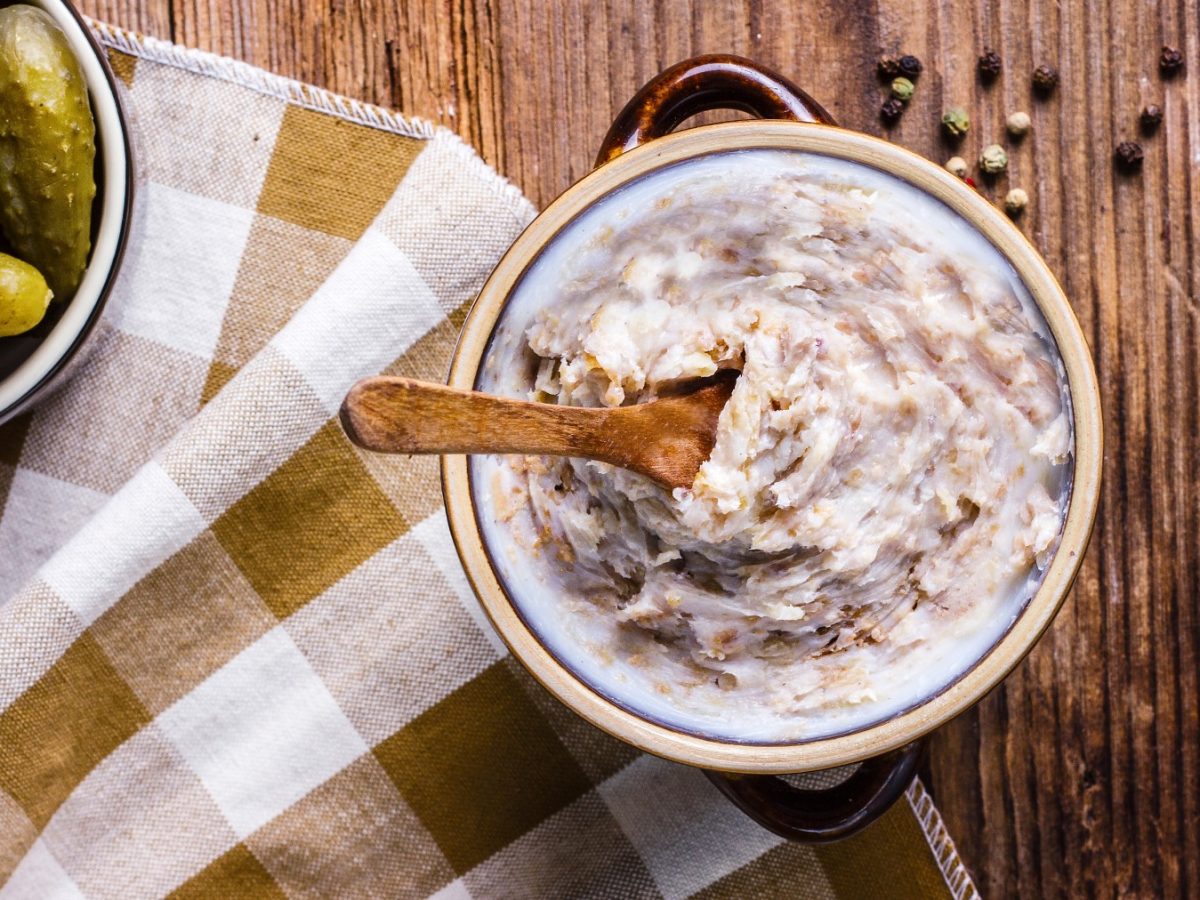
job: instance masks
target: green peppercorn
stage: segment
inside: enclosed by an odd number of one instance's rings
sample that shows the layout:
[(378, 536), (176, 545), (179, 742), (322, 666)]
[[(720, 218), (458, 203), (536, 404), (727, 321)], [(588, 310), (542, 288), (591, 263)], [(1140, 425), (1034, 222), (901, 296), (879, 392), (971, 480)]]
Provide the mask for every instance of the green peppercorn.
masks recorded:
[(969, 119), (965, 111), (961, 108), (953, 108), (944, 113), (941, 120), (942, 127), (949, 136), (956, 139), (960, 138), (968, 132), (970, 125)]
[(979, 165), (982, 172), (987, 175), (996, 175), (1004, 171), (1007, 166), (1007, 155), (1003, 147), (997, 144), (993, 144), (984, 148), (979, 159)]
[(891, 96), (903, 103), (907, 103), (912, 98), (915, 87), (912, 81), (904, 77), (896, 77), (891, 84)]

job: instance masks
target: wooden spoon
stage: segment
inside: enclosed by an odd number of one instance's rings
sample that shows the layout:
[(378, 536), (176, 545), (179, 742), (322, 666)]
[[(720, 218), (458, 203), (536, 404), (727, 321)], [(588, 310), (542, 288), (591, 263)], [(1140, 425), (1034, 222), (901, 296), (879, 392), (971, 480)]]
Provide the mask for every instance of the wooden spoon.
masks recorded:
[(730, 396), (738, 373), (732, 370), (682, 386), (679, 391), (651, 402), (618, 408), (584, 408), (517, 400), (398, 377), (377, 376), (361, 380), (348, 393), (339, 412), (347, 437), (364, 449), (397, 453), (512, 453), (568, 456), (599, 460), (640, 473), (667, 488), (690, 487), (700, 466), (712, 452), (719, 414)]

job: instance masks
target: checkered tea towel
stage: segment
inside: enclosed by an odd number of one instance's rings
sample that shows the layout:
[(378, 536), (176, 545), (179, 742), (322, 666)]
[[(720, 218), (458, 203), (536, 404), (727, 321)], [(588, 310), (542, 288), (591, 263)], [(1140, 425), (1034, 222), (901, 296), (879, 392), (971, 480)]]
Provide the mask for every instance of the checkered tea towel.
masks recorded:
[(788, 844), (760, 828), (727, 803), (698, 771), (640, 754), (585, 724), (547, 695), (508, 654), (483, 617), (458, 565), (441, 508), (435, 460), (367, 456), (347, 443), (333, 415), (354, 379), (380, 371), (442, 379), (463, 314), (493, 264), (535, 211), (451, 133), (217, 58), (95, 25), (125, 86), (142, 167), (136, 235), (95, 351), (67, 387), (0, 432), (0, 897), (515, 897), (975, 897), (973, 885), (920, 784), (880, 822), (856, 838), (824, 848)]

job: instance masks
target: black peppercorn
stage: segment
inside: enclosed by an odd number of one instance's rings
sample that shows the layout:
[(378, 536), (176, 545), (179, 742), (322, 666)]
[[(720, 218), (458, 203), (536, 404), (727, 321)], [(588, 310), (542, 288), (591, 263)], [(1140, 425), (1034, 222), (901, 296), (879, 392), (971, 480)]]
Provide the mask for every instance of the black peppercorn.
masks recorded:
[(1115, 158), (1118, 165), (1121, 169), (1131, 172), (1140, 169), (1143, 161), (1144, 155), (1142, 147), (1138, 143), (1131, 141), (1125, 141), (1118, 145), (1115, 152)]
[(1184, 65), (1184, 58), (1183, 54), (1179, 49), (1163, 46), (1161, 52), (1159, 60), (1159, 65), (1161, 73), (1166, 77), (1171, 77), (1181, 71)]
[(905, 55), (900, 58), (899, 63), (900, 73), (911, 80), (916, 79), (921, 72), (923, 68), (922, 64), (918, 58), (912, 55)]
[(1051, 93), (1055, 88), (1058, 82), (1059, 77), (1057, 71), (1049, 65), (1044, 64), (1038, 66), (1033, 73), (1032, 80), (1034, 89), (1040, 94), (1047, 95)]
[(1002, 63), (1000, 56), (993, 50), (985, 48), (985, 52), (978, 58), (978, 71), (981, 78), (986, 81), (992, 81), (1001, 73)]
[(900, 61), (897, 56), (882, 56), (877, 63), (877, 72), (880, 78), (889, 81), (901, 75)]
[(895, 98), (891, 98), (884, 102), (880, 110), (880, 115), (883, 121), (889, 125), (893, 124), (899, 119), (903, 112), (904, 108), (904, 104), (899, 100)]
[(1163, 110), (1158, 104), (1149, 104), (1142, 109), (1139, 117), (1139, 121), (1143, 132), (1149, 134), (1157, 130), (1163, 119)]

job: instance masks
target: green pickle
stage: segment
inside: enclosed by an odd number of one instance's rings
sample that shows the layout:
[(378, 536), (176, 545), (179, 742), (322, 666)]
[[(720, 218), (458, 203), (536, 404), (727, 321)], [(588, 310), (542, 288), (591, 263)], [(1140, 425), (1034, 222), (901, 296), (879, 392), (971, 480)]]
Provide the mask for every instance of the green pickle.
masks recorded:
[(95, 154), (95, 128), (82, 69), (62, 31), (46, 13), (32, 6), (18, 5), (0, 9), (0, 226), (16, 255), (41, 271), (58, 300), (69, 300), (82, 278), (90, 248), (91, 212), (96, 189), (93, 174)]
[(52, 296), (46, 281), (37, 269), (13, 257), (0, 253), (0, 338), (20, 334), (36, 326), (43, 318)]

